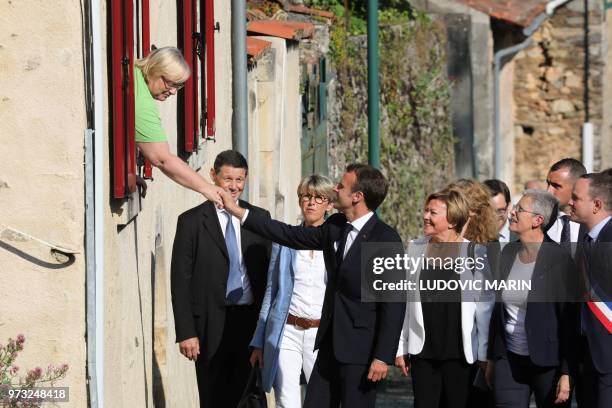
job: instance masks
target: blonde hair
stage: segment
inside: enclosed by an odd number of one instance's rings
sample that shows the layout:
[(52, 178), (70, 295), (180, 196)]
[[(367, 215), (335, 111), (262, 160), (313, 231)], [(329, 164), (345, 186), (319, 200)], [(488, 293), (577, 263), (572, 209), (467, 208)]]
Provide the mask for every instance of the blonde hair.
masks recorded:
[(445, 203), (447, 213), (446, 218), (448, 223), (454, 225), (454, 229), (457, 233), (461, 233), (462, 229), (469, 219), (469, 202), (461, 191), (456, 189), (446, 189), (441, 191), (430, 194), (426, 200), (426, 205), (433, 200), (438, 200)]
[(176, 83), (182, 83), (186, 81), (191, 74), (191, 70), (180, 51), (175, 47), (163, 47), (154, 50), (146, 57), (135, 61), (135, 66), (139, 68), (142, 72), (144, 77), (147, 81), (152, 78), (158, 78), (162, 76), (169, 81)]
[(498, 238), (496, 213), (492, 205), (490, 195), (488, 189), (478, 181), (470, 179), (460, 179), (446, 186), (450, 189), (458, 189), (462, 191), (467, 199), (469, 204), (470, 218), (464, 236), (468, 240), (480, 243), (484, 243), (496, 240)]
[(297, 189), (297, 193), (298, 197), (302, 194), (312, 192), (317, 195), (324, 197), (328, 199), (330, 203), (334, 202), (336, 199), (336, 193), (333, 191), (334, 185), (328, 177), (317, 174), (313, 174), (303, 178), (300, 182)]

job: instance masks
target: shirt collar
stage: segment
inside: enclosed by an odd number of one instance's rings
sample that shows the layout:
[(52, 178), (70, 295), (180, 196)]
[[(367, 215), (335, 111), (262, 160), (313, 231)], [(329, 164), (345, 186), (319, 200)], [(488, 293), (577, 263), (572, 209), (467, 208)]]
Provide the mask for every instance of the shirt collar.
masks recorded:
[[(229, 214), (224, 208), (220, 208), (215, 205), (215, 208), (218, 214)], [(239, 204), (239, 200), (236, 200), (236, 204)], [(231, 214), (230, 215), (231, 217)]]
[(375, 214), (371, 211), (356, 219), (351, 222), (350, 223), (355, 230), (360, 231), (363, 227), (369, 220), (369, 219)]
[(603, 228), (612, 217), (612, 216), (607, 217), (601, 221), (591, 229), (588, 234), (593, 240), (594, 241), (596, 241), (600, 233)]

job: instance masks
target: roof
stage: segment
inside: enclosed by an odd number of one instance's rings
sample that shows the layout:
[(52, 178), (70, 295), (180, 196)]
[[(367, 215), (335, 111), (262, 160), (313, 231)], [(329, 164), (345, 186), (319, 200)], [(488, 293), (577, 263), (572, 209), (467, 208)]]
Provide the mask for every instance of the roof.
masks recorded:
[(544, 12), (548, 1), (536, 0), (458, 0), (458, 2), (466, 5), (489, 15), (493, 18), (501, 20), (505, 22), (523, 27), (528, 27), (534, 20), (537, 16)]
[(309, 37), (314, 33), (314, 25), (310, 23), (294, 21), (268, 20), (261, 20), (257, 21), (250, 21), (247, 26), (247, 31), (254, 33), (271, 36), (294, 40), (298, 40)]
[(309, 8), (301, 4), (296, 5), (292, 4), (288, 4), (284, 7), (286, 11), (296, 13), (322, 17), (330, 19), (334, 19), (335, 15), (333, 12), (329, 11), (321, 10), (319, 9)]
[(251, 62), (255, 61), (265, 53), (271, 46), (271, 42), (259, 39), (253, 37), (247, 36), (246, 42), (247, 54), (250, 58)]

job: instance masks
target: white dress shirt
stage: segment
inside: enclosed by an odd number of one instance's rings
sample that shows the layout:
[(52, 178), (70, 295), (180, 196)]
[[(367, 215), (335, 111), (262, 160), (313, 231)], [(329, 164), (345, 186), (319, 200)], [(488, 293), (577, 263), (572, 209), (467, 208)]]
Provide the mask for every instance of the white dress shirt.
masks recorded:
[[(240, 305), (247, 305), (252, 304), (254, 300), (249, 279), (246, 273), (246, 267), (243, 260), (241, 241), (241, 225), (240, 220), (233, 216), (231, 216), (232, 223), (235, 233), (237, 242), (239, 257), (241, 278), (242, 282), (243, 294), (239, 301), (235, 304)], [(216, 208), (217, 214), (220, 224), (222, 233), (225, 239), (225, 235), (227, 224), (227, 217), (228, 213), (223, 209)]]
[(510, 242), (510, 240), (509, 221), (507, 220), (502, 228), (498, 233), (498, 241), (501, 243), (506, 243)]
[[(370, 219), (374, 214), (374, 213), (370, 211), (364, 215), (355, 220), (349, 223), (352, 227), (352, 229), (348, 234), (344, 249), (343, 258), (345, 257), (360, 231), (363, 227)], [(335, 249), (337, 250), (339, 244), (339, 240), (335, 245)]]
[[(548, 236), (555, 242), (559, 243), (561, 239), (561, 235), (563, 227), (563, 221), (562, 217), (567, 214), (559, 210), (555, 223), (551, 226), (547, 232)], [(578, 242), (578, 238), (580, 226), (580, 224), (572, 221), (570, 221), (570, 242), (574, 243)]]
[(289, 309), (289, 313), (295, 316), (316, 320), (320, 319), (327, 282), (327, 274), (322, 251), (304, 250), (296, 250), (293, 257), (294, 283), (292, 295)]

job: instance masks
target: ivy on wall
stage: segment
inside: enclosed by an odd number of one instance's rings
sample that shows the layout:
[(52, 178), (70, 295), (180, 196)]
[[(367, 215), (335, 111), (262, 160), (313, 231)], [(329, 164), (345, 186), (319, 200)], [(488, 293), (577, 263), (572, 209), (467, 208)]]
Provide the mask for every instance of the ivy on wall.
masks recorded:
[[(380, 27), (380, 49), (381, 167), (390, 182), (389, 194), (381, 209), (381, 215), (384, 220), (397, 228), (404, 240), (419, 236), (422, 224), (422, 209), (426, 196), (447, 184), (454, 176), (454, 159), (450, 107), (450, 83), (446, 76), (445, 44), (445, 27), (423, 15), (418, 15), (406, 23)], [(343, 25), (337, 24), (332, 30), (330, 51), (335, 79), (332, 84), (328, 127), (330, 136), (330, 176), (337, 177), (342, 173), (347, 163), (355, 161), (367, 162), (367, 40), (365, 35), (350, 36)]]

